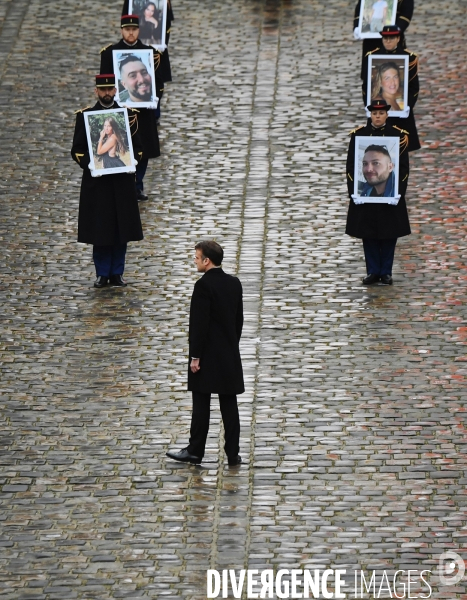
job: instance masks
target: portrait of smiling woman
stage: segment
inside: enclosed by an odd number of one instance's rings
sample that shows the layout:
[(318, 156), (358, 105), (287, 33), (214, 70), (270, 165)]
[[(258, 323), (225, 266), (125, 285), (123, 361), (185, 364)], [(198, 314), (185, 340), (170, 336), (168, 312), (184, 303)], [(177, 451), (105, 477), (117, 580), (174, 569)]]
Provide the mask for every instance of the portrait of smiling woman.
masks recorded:
[(390, 110), (401, 111), (405, 109), (404, 94), (404, 89), (399, 68), (395, 61), (390, 61), (379, 65), (375, 68), (371, 83), (371, 99), (384, 99), (390, 106)]

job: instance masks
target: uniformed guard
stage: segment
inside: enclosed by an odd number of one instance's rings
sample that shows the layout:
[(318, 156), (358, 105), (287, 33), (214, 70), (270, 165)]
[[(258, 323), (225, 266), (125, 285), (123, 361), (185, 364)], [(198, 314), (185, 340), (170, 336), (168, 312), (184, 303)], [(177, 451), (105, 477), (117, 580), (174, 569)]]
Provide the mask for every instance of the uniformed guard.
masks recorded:
[(380, 33), (382, 37), (380, 44), (376, 49), (368, 53), (364, 60), (362, 92), (364, 105), (367, 101), (368, 79), (368, 71), (369, 57), (375, 55), (379, 56), (406, 55), (409, 57), (408, 63), (409, 67), (408, 74), (408, 108), (408, 115), (404, 117), (397, 117), (397, 125), (409, 132), (409, 144), (408, 151), (410, 152), (421, 148), (413, 110), (418, 99), (419, 95), (419, 79), (418, 75), (419, 65), (419, 60), (417, 54), (409, 50), (402, 47), (401, 37), (402, 33), (398, 25), (385, 26)]
[[(78, 242), (93, 244), (93, 257), (97, 278), (93, 287), (101, 288), (109, 284), (116, 287), (126, 286), (123, 276), (127, 242), (143, 240), (143, 235), (134, 181), (136, 176), (131, 173), (107, 174), (94, 178), (89, 170), (90, 158), (83, 113), (111, 109), (120, 108), (114, 100), (116, 92), (114, 74), (101, 74), (96, 76), (96, 87), (95, 92), (98, 100), (94, 106), (77, 111), (75, 128), (71, 153), (72, 157), (83, 170), (81, 186), (78, 223)], [(137, 132), (137, 114), (128, 109), (135, 160), (142, 160), (142, 151)]]
[[(160, 57), (160, 65), (158, 70), (159, 76), (163, 82), (164, 86), (160, 90), (161, 95), (160, 98), (161, 101), (165, 86), (166, 83), (172, 81), (171, 67), (168, 47), (170, 38), (171, 28), (174, 17), (171, 0), (167, 0), (166, 27), (165, 40), (166, 50), (159, 51)], [(129, 0), (124, 0), (122, 12), (122, 16), (129, 13)], [(160, 107), (161, 103), (160, 101), (156, 114), (159, 119), (160, 113)]]
[[(379, 282), (386, 285), (393, 284), (392, 269), (397, 239), (411, 233), (405, 198), (409, 174), (408, 141), (408, 133), (388, 121), (389, 106), (384, 99), (372, 100), (367, 108), (372, 113), (366, 125), (352, 131), (347, 158), (347, 178), (348, 192), (350, 200), (345, 233), (350, 236), (362, 239), (367, 269), (367, 274), (361, 283), (368, 285)], [(399, 137), (399, 166), (398, 193), (400, 197), (397, 204), (381, 203), (356, 203), (354, 197), (355, 140), (357, 136)], [(392, 196), (392, 190), (388, 193), (391, 183), (390, 176), (394, 179), (392, 162), (388, 150), (381, 146), (372, 147), (374, 163), (374, 172), (368, 172), (366, 196)]]
[[(414, 0), (398, 0), (397, 4), (395, 24), (398, 26), (401, 32), (401, 44), (404, 49), (406, 47), (405, 32), (409, 26), (413, 15), (414, 7)], [(363, 80), (363, 71), (365, 58), (368, 53), (380, 46), (381, 42), (380, 38), (363, 38), (362, 53), (362, 62), (361, 77)], [(355, 39), (360, 39), (359, 20), (362, 0), (358, 0), (355, 9), (353, 26), (354, 24), (354, 35)]]
[[(151, 47), (144, 44), (138, 39), (139, 35), (139, 19), (137, 15), (122, 15), (121, 22), (122, 39), (116, 44), (107, 46), (101, 50), (101, 64), (100, 69), (101, 73), (108, 73), (114, 71), (112, 50), (130, 49), (139, 50), (153, 50), (154, 54), (155, 77), (156, 81), (156, 92), (160, 102), (160, 91), (163, 84), (158, 74), (160, 59), (160, 54)], [(148, 196), (144, 192), (144, 186), (143, 181), (147, 168), (149, 159), (160, 157), (160, 148), (157, 127), (157, 115), (154, 109), (146, 108), (142, 108), (138, 110), (139, 132), (143, 148), (144, 159), (138, 162), (136, 170), (136, 190), (138, 200), (147, 200)]]
[(408, 90), (407, 107), (405, 107), (408, 116), (397, 117), (397, 125), (409, 132), (409, 152), (421, 149), (420, 142), (418, 135), (417, 126), (415, 123), (414, 107), (417, 102), (420, 88), (420, 84), (418, 78), (418, 55), (402, 47), (401, 37), (402, 33), (398, 25), (386, 25), (380, 33), (382, 38), (378, 47), (366, 55), (363, 65), (363, 82), (362, 87), (363, 103), (366, 104), (368, 87), (368, 65), (370, 56), (385, 56), (398, 55), (402, 56), (406, 55), (409, 57)]

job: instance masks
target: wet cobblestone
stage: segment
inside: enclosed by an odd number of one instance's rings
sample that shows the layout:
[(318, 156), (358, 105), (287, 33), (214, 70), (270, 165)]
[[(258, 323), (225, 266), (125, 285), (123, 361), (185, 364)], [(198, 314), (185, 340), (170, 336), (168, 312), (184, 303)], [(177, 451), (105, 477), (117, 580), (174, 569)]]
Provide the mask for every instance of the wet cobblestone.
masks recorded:
[[(275, 568), (417, 569), (432, 569), (433, 598), (467, 599), (465, 582), (446, 588), (438, 584), (438, 555), (452, 548), (466, 559), (467, 406), (466, 203), (467, 198), (464, 91), (467, 73), (464, 48), (467, 1), (417, 2), (407, 46), (421, 54), (421, 95), (415, 111), (423, 148), (412, 156), (407, 198), (413, 234), (398, 243), (393, 287), (359, 285), (364, 266), (361, 243), (343, 235), (347, 206), (344, 170), (349, 131), (364, 121), (359, 88), (360, 45), (350, 40), (354, 2), (295, 0), (177, 0), (170, 47), (174, 81), (166, 86), (161, 123), (162, 157), (151, 162), (146, 180), (151, 200), (140, 205), (146, 239), (128, 249), (126, 289), (94, 290), (90, 247), (75, 243), (80, 175), (69, 155), (75, 110), (90, 104), (100, 47), (118, 38), (119, 3), (96, 3), (61, 1), (60, 7), (35, 0), (7, 0), (0, 5), (1, 100), (4, 106), (0, 213), (2, 321), (0, 500), (0, 595), (7, 600), (154, 598), (193, 600), (206, 598), (206, 569)], [(240, 398), (242, 467), (226, 468), (217, 405), (208, 440), (206, 462), (197, 468), (167, 461), (164, 452), (187, 442), (191, 401), (185, 389), (189, 297), (197, 276), (192, 266), (193, 243), (206, 236), (216, 238), (226, 249), (226, 271), (238, 273), (244, 285), (246, 324), (241, 346), (247, 390)]]

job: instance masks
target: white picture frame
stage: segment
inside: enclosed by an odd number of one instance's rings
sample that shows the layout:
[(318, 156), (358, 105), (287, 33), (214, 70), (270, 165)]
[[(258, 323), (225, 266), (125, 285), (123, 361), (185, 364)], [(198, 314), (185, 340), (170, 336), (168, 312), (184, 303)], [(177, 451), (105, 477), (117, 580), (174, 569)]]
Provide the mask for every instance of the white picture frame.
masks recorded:
[[(370, 38), (380, 38), (380, 31), (387, 25), (394, 25), (396, 20), (397, 4), (397, 0), (362, 0), (360, 9), (359, 22), (360, 35), (361, 39)], [(385, 14), (384, 18), (375, 18), (375, 12), (378, 17)]]
[(112, 50), (114, 72), (116, 80), (116, 86), (117, 92), (115, 101), (122, 106), (127, 106), (133, 108), (157, 108), (159, 101), (156, 94), (156, 86), (154, 64), (154, 55), (153, 50), (131, 49)]
[[(370, 54), (367, 59), (368, 61), (368, 68), (366, 106), (370, 105), (371, 101), (377, 99), (383, 99), (393, 107), (388, 111), (388, 115), (394, 117), (407, 117), (406, 110), (408, 107), (409, 60), (409, 55), (386, 55)], [(395, 88), (397, 79), (400, 84)], [(371, 115), (367, 108), (367, 116)], [(399, 107), (397, 110), (395, 106)]]
[[(139, 18), (139, 29), (140, 27), (139, 39), (145, 44), (151, 46), (157, 50), (164, 51), (167, 47), (165, 43), (167, 22), (167, 0), (152, 0), (148, 2), (144, 0), (129, 0), (129, 14), (136, 14)], [(153, 23), (157, 21), (157, 26)]]
[[(354, 191), (353, 198), (356, 204), (363, 203), (382, 203), (397, 204), (399, 197), (398, 187), (399, 175), (400, 137), (392, 136), (355, 136)], [(381, 187), (384, 182), (383, 196), (371, 196), (372, 190), (377, 191), (376, 186)], [(386, 180), (380, 179), (390, 172)], [(389, 159), (392, 168), (387, 164)], [(379, 166), (374, 163), (380, 162)], [(371, 179), (366, 178), (371, 175)], [(365, 175), (366, 171), (369, 175)]]
[[(90, 159), (90, 172), (93, 177), (118, 173), (134, 173), (136, 169), (136, 162), (134, 158), (132, 141), (127, 108), (119, 108), (97, 111), (88, 111), (83, 113)], [(99, 152), (99, 144), (102, 150), (108, 149), (104, 152)]]

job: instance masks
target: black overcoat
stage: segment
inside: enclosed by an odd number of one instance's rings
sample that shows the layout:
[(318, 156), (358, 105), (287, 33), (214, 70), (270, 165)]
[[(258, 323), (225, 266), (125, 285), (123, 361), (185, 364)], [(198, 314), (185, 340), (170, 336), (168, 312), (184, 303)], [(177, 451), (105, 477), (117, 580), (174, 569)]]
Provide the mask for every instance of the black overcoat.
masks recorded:
[(395, 118), (399, 127), (409, 132), (409, 140), (408, 151), (410, 152), (421, 148), (413, 110), (418, 99), (420, 86), (418, 74), (419, 68), (419, 60), (417, 54), (409, 50), (405, 49), (399, 44), (397, 48), (392, 51), (388, 51), (382, 46), (367, 54), (364, 61), (363, 74), (362, 78), (363, 82), (362, 87), (362, 91), (364, 106), (367, 102), (368, 69), (369, 57), (373, 55), (383, 56), (400, 55), (406, 55), (409, 57), (408, 86), (408, 105), (410, 108), (410, 112), (407, 118)]
[[(77, 112), (73, 144), (71, 152), (73, 158), (83, 170), (80, 197), (78, 224), (78, 242), (99, 245), (112, 245), (141, 240), (143, 236), (135, 185), (135, 175), (131, 173), (124, 173), (103, 175), (99, 177), (92, 177), (88, 167), (90, 160), (83, 112), (105, 110), (98, 101), (95, 106)], [(137, 151), (141, 148), (136, 137), (132, 138), (135, 157), (138, 160), (142, 154)], [(130, 121), (135, 129), (136, 120), (133, 115)], [(121, 108), (115, 102), (111, 108)]]
[[(155, 109), (145, 108), (138, 108), (138, 130), (143, 148), (144, 158), (149, 159), (160, 157), (160, 147), (158, 134), (156, 113)], [(159, 78), (157, 74), (160, 63), (160, 53), (138, 40), (134, 46), (130, 46), (122, 39), (116, 44), (108, 46), (101, 50), (101, 57), (100, 74), (114, 73), (112, 50), (127, 50), (131, 49), (140, 50), (153, 50), (154, 56), (155, 75), (156, 83), (156, 92), (159, 99), (162, 97), (163, 85), (163, 81)]]
[[(400, 28), (402, 33), (401, 38), (401, 44), (404, 49), (406, 47), (405, 34), (406, 29), (409, 27), (413, 14), (414, 8), (414, 0), (398, 0), (396, 12), (396, 19), (395, 24)], [(362, 58), (361, 77), (363, 80), (365, 58), (367, 54), (382, 44), (380, 38), (367, 38), (363, 40), (362, 49)], [(355, 7), (353, 27), (354, 29), (358, 27), (361, 4), (361, 0), (358, 0)]]
[(220, 268), (211, 268), (195, 284), (190, 307), (189, 336), (189, 364), (192, 358), (200, 358), (200, 370), (193, 374), (188, 366), (188, 390), (198, 392), (236, 395), (244, 392), (244, 384), (239, 345), (243, 324), (242, 286), (238, 278), (227, 274)]
[[(382, 128), (374, 128), (369, 118), (367, 125), (352, 132), (347, 157), (347, 185), (350, 199), (345, 233), (350, 236), (362, 239), (392, 239), (405, 236), (411, 233), (408, 214), (405, 199), (409, 173), (408, 142), (406, 133), (402, 131), (388, 119)], [(399, 178), (399, 193), (401, 197), (397, 205), (367, 203), (356, 205), (351, 197), (354, 191), (355, 143), (355, 136), (383, 136), (400, 137)]]
[[(170, 35), (171, 24), (174, 19), (173, 11), (170, 0), (167, 0), (166, 34), (165, 41), (167, 47), (164, 51), (160, 52), (160, 65), (158, 71), (158, 75), (164, 83), (172, 81), (171, 68), (168, 47)], [(122, 11), (122, 16), (129, 14), (129, 0), (124, 0)]]

